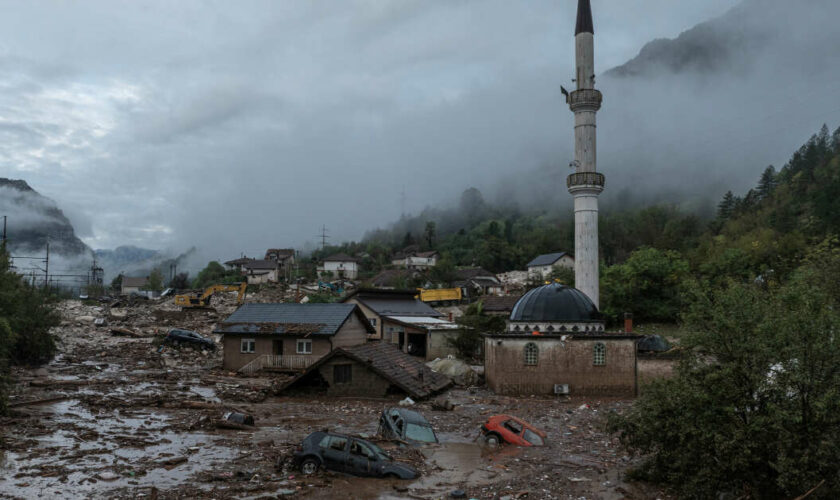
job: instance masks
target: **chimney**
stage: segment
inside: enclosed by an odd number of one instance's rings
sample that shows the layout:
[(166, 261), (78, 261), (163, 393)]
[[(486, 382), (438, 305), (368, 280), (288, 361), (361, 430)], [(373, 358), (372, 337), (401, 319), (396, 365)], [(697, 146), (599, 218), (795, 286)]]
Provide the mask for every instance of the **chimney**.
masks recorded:
[(629, 334), (633, 332), (633, 315), (634, 314), (628, 312), (624, 313), (624, 323), (625, 321), (624, 331), (625, 333)]

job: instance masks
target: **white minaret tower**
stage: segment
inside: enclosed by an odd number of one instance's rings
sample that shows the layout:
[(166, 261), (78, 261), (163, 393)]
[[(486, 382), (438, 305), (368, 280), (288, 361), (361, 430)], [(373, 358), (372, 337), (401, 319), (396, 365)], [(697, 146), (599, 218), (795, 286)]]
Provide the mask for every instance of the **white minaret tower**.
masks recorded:
[(595, 81), (594, 58), (594, 33), (590, 0), (579, 0), (575, 35), (576, 57), (576, 90), (567, 94), (567, 102), (575, 115), (575, 160), (571, 165), (576, 171), (567, 178), (567, 188), (574, 198), (575, 224), (575, 278), (576, 288), (583, 292), (599, 307), (599, 249), (598, 226), (598, 196), (604, 190), (605, 177), (596, 171), (596, 114), (602, 104), (602, 94), (594, 88)]

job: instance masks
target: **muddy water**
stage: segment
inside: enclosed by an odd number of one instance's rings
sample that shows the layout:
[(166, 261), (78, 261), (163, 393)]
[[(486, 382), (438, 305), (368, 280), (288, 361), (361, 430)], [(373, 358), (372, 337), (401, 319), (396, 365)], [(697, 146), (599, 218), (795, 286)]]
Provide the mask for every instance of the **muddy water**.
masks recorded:
[[(139, 488), (153, 486), (164, 489), (177, 486), (197, 472), (228, 463), (238, 452), (235, 448), (216, 445), (217, 436), (200, 433), (180, 433), (169, 430), (171, 417), (159, 412), (136, 412), (126, 413), (116, 410), (95, 414), (83, 407), (78, 400), (68, 400), (41, 407), (33, 417), (51, 421), (56, 429), (30, 440), (26, 450), (6, 452), (0, 462), (0, 497), (25, 498), (75, 498), (105, 495), (105, 491), (125, 487)], [(165, 462), (174, 459), (186, 458), (185, 462), (171, 465)]]

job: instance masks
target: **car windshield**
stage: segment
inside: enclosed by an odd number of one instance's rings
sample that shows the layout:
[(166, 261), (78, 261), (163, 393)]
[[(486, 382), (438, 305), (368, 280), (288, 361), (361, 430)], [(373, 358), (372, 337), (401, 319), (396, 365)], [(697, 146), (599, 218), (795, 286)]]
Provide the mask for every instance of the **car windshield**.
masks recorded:
[(524, 439), (533, 445), (538, 446), (542, 446), (544, 443), (543, 439), (537, 434), (526, 428), (523, 437)]
[(421, 442), (432, 443), (436, 442), (436, 437), (432, 428), (431, 427), (409, 423), (406, 427), (405, 435), (406, 439)]

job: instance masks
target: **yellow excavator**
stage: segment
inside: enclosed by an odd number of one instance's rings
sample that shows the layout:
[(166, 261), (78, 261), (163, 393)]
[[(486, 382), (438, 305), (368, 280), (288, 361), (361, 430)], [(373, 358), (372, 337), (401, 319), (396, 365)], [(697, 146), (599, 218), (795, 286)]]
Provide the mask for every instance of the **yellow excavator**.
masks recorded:
[(247, 285), (244, 281), (243, 283), (225, 284), (218, 284), (207, 287), (202, 294), (194, 293), (178, 295), (174, 296), (174, 303), (184, 309), (195, 308), (207, 308), (210, 304), (210, 300), (215, 293), (220, 292), (238, 291), (237, 301), (237, 305), (241, 305), (244, 301)]

